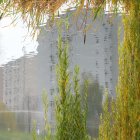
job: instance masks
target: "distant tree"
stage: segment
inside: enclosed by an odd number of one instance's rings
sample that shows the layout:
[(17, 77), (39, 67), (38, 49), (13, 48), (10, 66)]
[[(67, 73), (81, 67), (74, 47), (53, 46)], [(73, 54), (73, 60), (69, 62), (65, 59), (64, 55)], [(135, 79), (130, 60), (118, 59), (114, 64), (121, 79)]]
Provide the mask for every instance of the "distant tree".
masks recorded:
[[(90, 73), (83, 73), (82, 76), (82, 80), (88, 80), (89, 82), (88, 87), (87, 91), (88, 90), (87, 102), (88, 106), (87, 121), (87, 126), (89, 134), (94, 137), (98, 137), (99, 124), (100, 114), (102, 113), (102, 109), (103, 95), (103, 87), (100, 86), (97, 80), (94, 81), (94, 78), (92, 74)], [(82, 82), (81, 87), (81, 94), (83, 94), (83, 90), (84, 86)]]
[[(57, 77), (59, 92), (59, 94), (56, 101), (56, 139), (59, 140), (87, 140), (89, 139), (87, 133), (86, 125), (87, 121), (86, 122), (87, 112), (87, 82), (85, 82), (85, 88), (83, 89), (84, 93), (83, 94), (84, 98), (82, 101), (82, 96), (80, 95), (79, 84), (79, 67), (75, 67), (73, 76), (71, 77), (69, 67), (69, 60), (68, 45), (68, 41), (64, 42), (62, 40), (62, 25), (63, 23), (66, 27), (65, 22), (64, 23), (60, 21), (59, 29), (58, 42), (58, 56), (57, 73)], [(72, 77), (73, 78), (72, 83), (71, 82)]]

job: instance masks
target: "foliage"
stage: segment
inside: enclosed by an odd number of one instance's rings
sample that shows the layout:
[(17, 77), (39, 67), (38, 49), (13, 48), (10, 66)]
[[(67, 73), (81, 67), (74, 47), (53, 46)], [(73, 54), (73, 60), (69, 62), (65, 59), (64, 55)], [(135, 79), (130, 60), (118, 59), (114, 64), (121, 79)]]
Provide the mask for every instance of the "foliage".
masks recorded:
[(48, 16), (51, 20), (52, 18), (51, 23), (53, 22), (55, 16), (58, 15), (59, 17), (59, 10), (62, 6), (66, 7), (64, 6), (68, 7), (68, 11), (71, 7), (76, 7), (75, 17), (76, 17), (80, 14), (83, 9), (83, 7), (86, 11), (84, 20), (86, 20), (87, 14), (90, 8), (92, 11), (92, 13), (90, 17), (94, 20), (96, 19), (97, 15), (99, 15), (100, 11), (102, 11), (105, 9), (106, 5), (106, 3), (111, 3), (110, 6), (110, 7), (114, 7), (111, 9), (116, 9), (118, 3), (124, 3), (124, 0), (36, 0), (38, 1), (32, 0), (3, 0), (3, 3), (1, 0), (0, 9), (0, 19), (10, 14), (14, 15), (14, 21), (15, 21), (21, 17), (22, 18), (24, 22), (26, 22), (29, 28), (31, 27), (33, 36), (41, 24), (42, 25), (44, 25), (46, 23), (46, 19), (48, 19)]
[[(83, 73), (82, 76), (83, 81), (88, 80), (88, 85), (87, 92), (88, 90), (87, 102), (88, 106), (87, 117), (87, 126), (88, 132), (90, 135), (90, 136), (94, 137), (98, 137), (99, 126), (99, 122), (100, 116), (102, 112), (103, 93), (103, 89), (99, 84), (97, 80), (94, 80), (94, 78), (92, 74), (90, 73)], [(80, 92), (83, 96), (84, 93), (82, 92), (84, 91), (83, 89), (85, 88), (83, 82), (82, 83), (80, 86), (81, 88)]]
[[(82, 103), (82, 96), (80, 95), (79, 88), (79, 69), (80, 68), (76, 67), (75, 68), (73, 79), (74, 87), (73, 91), (71, 88), (70, 80), (69, 63), (68, 57), (69, 59), (68, 52), (68, 43), (66, 42), (62, 42), (61, 32), (59, 29), (58, 44), (58, 59), (57, 72), (57, 76), (59, 92), (59, 96), (56, 103), (56, 119), (57, 123), (56, 134), (56, 139), (59, 140), (87, 140), (88, 138), (86, 130), (86, 119), (87, 105), (86, 101), (87, 95), (87, 81), (85, 84), (84, 100)], [(82, 107), (83, 105), (83, 109)]]
[[(119, 63), (119, 79), (117, 91), (117, 96), (113, 110), (112, 117), (107, 113), (108, 111), (106, 107), (104, 110), (104, 114), (102, 120), (107, 119), (108, 124), (104, 125), (104, 121), (101, 125), (102, 134), (103, 130), (107, 133), (101, 136), (102, 139), (109, 140), (107, 139), (124, 140), (138, 140), (140, 136), (140, 116), (139, 118), (140, 110), (139, 112), (140, 104), (140, 1), (138, 0), (83, 0), (79, 1), (75, 0), (72, 2), (74, 2), (78, 8), (77, 7), (76, 15), (78, 15), (84, 6), (87, 10), (92, 7), (94, 17), (96, 18), (100, 10), (106, 6), (106, 3), (110, 3), (113, 10), (119, 7), (120, 3), (123, 7), (124, 17), (124, 41), (123, 46), (121, 49)], [(63, 4), (68, 1), (64, 0), (55, 1), (51, 0), (43, 1), (42, 0), (38, 1), (30, 0), (29, 1), (23, 0), (13, 0), (8, 2), (4, 9), (1, 13), (0, 18), (4, 15), (3, 12), (10, 12), (7, 10), (7, 6), (13, 9), (13, 14), (22, 13), (23, 20), (27, 22), (29, 26), (37, 27), (44, 22), (44, 18), (49, 14), (52, 16), (57, 9)], [(68, 66), (67, 55), (67, 50), (62, 48), (61, 36), (59, 36), (59, 45), (60, 49), (59, 58), (63, 63), (63, 65), (60, 61), (59, 69), (60, 75), (58, 83), (59, 83), (60, 101), (57, 105), (58, 105), (57, 110), (61, 114), (57, 116), (61, 126), (63, 127), (58, 128), (57, 136), (62, 136), (62, 140), (63, 140), (64, 136), (68, 136), (68, 140), (72, 133), (68, 133), (72, 131), (66, 130), (65, 126), (70, 127), (71, 125), (69, 118), (66, 118), (66, 111), (71, 109), (71, 103), (69, 106), (69, 102), (77, 99), (76, 90), (74, 95), (70, 94), (69, 75), (67, 71)], [(81, 122), (85, 134), (85, 128)], [(108, 133), (108, 131), (112, 132), (110, 137), (110, 134), (106, 134)], [(82, 113), (79, 106), (79, 111)], [(66, 131), (61, 131), (65, 129)], [(78, 136), (80, 132), (76, 135)], [(75, 120), (74, 118), (72, 122)], [(113, 118), (113, 122), (111, 121)], [(73, 131), (78, 132), (74, 130), (74, 128)]]
[[(42, 98), (43, 105), (44, 117), (44, 135), (42, 136), (43, 138), (43, 140), (52, 140), (53, 137), (52, 137), (50, 129), (50, 125), (48, 121), (48, 100), (47, 93), (44, 89), (43, 91)], [(38, 140), (39, 137), (37, 137), (36, 126), (36, 122), (34, 122), (34, 125), (32, 126), (34, 126), (32, 130), (32, 139), (34, 140)]]
[[(94, 78), (92, 74), (90, 73), (83, 73), (83, 77), (82, 75), (83, 81), (87, 80), (89, 81), (88, 84), (88, 98), (87, 96), (88, 102), (88, 110), (91, 109), (91, 111), (94, 111), (94, 115), (96, 111), (99, 116), (102, 111), (102, 107), (103, 95), (103, 87), (100, 86), (97, 80), (94, 80)], [(82, 82), (81, 87), (81, 94), (82, 94), (84, 86)]]
[[(111, 140), (109, 139), (118, 140), (139, 140), (140, 136), (140, 115), (139, 117), (140, 111), (140, 79), (140, 1), (134, 0), (136, 1), (133, 0), (129, 1), (129, 9), (127, 8), (129, 14), (124, 16), (123, 20), (124, 24), (124, 40), (123, 44), (120, 48), (119, 65), (119, 74), (117, 92), (117, 97), (112, 110), (112, 115), (110, 116), (107, 112), (107, 107), (104, 111), (103, 121), (101, 125), (100, 138), (100, 139)], [(107, 125), (104, 125), (105, 121), (111, 124), (111, 126)], [(111, 136), (107, 134), (111, 132)], [(102, 133), (106, 131), (106, 134)], [(127, 5), (128, 2), (126, 1), (125, 1)]]
[(124, 15), (124, 41), (122, 49), (121, 47), (119, 66), (120, 64), (120, 69), (118, 87), (118, 93), (116, 102), (117, 110), (118, 115), (117, 113), (115, 120), (114, 130), (118, 138), (126, 140), (130, 139), (132, 140), (136, 140), (140, 138), (140, 120), (139, 116), (140, 112), (139, 108), (140, 106), (140, 84), (139, 86), (140, 80), (140, 1), (136, 1), (129, 2), (129, 14), (128, 16)]
[[(59, 140), (89, 140), (89, 136), (87, 134), (87, 129), (86, 131), (87, 123), (86, 125), (87, 117), (87, 89), (88, 83), (86, 79), (85, 81), (83, 90), (84, 94), (80, 94), (79, 79), (79, 68), (77, 65), (74, 70), (73, 81), (73, 91), (72, 88), (70, 78), (69, 64), (68, 47), (68, 42), (66, 41), (62, 42), (62, 38), (61, 27), (63, 23), (60, 19), (59, 25), (58, 46), (58, 55), (57, 74), (58, 87), (59, 91), (58, 94), (56, 98), (56, 106), (55, 110), (56, 116), (56, 132), (57, 133), (52, 136), (50, 131), (50, 127), (48, 121), (48, 114), (47, 116), (48, 110), (48, 102), (47, 95), (44, 90), (42, 98), (44, 111), (45, 128), (44, 128), (46, 133), (44, 137), (43, 136), (44, 140), (50, 140), (54, 139)], [(32, 135), (34, 140), (38, 139), (37, 138), (36, 131), (36, 127), (34, 127)], [(67, 27), (65, 28), (68, 29), (67, 23), (63, 24)]]
[(37, 140), (37, 139), (36, 126), (36, 122), (34, 122), (32, 132), (32, 138), (33, 140)]
[(69, 7), (69, 5), (73, 5), (80, 8), (77, 9), (77, 12), (78, 14), (85, 5), (86, 3), (86, 6), (87, 10), (89, 6), (93, 6), (97, 9), (96, 7), (99, 6), (99, 9), (105, 4), (105, 1), (103, 0), (90, 0), (92, 1), (86, 0), (80, 0), (82, 1), (74, 0), (38, 0), (39, 1), (32, 0), (8, 0), (10, 1), (5, 0), (2, 2), (1, 0), (1, 11), (0, 15), (3, 16), (8, 13), (16, 15), (19, 15), (21, 12), (23, 20), (28, 23), (28, 26), (37, 27), (40, 25), (44, 24), (44, 19), (48, 16), (53, 17), (60, 7), (65, 4), (66, 5)]
[(113, 107), (114, 103), (113, 105), (113, 101), (107, 92), (105, 94), (105, 100), (103, 106), (103, 112), (100, 116), (100, 123), (101, 123), (99, 127), (99, 140), (111, 140), (115, 139), (113, 137), (113, 133), (112, 129), (113, 123), (112, 118), (114, 118), (113, 109), (115, 109), (110, 107)]
[(44, 132), (45, 130), (44, 140), (51, 140), (51, 135), (50, 126), (48, 120), (48, 100), (46, 91), (44, 89), (42, 97), (43, 104), (44, 114)]

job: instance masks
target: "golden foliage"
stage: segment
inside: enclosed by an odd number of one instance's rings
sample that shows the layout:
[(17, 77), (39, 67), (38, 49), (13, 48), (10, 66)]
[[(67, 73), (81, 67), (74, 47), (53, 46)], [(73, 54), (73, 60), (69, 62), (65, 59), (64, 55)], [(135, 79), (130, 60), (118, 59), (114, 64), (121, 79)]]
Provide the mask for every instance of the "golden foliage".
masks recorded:
[[(93, 12), (95, 19), (99, 10), (105, 8), (106, 3), (110, 3), (111, 7), (115, 8), (121, 4), (124, 7), (123, 12), (125, 13), (124, 18), (124, 41), (123, 45), (120, 50), (121, 50), (120, 54), (119, 63), (119, 79), (117, 91), (117, 97), (115, 105), (117, 107), (113, 110), (113, 124), (109, 124), (108, 127), (112, 127), (111, 131), (112, 131), (111, 137), (116, 140), (138, 140), (140, 137), (140, 109), (140, 0), (79, 0), (72, 0), (72, 3), (77, 6), (77, 16), (83, 8), (89, 9), (90, 7), (95, 12)], [(67, 0), (35, 0), (37, 1), (31, 0), (13, 0), (8, 3), (8, 7), (12, 9), (14, 14), (21, 13), (23, 18), (28, 24), (28, 25), (33, 27), (37, 27), (44, 22), (44, 18), (49, 15), (51, 16), (55, 14), (55, 12), (65, 3), (69, 1)], [(103, 125), (102, 130), (106, 130), (106, 125)], [(111, 138), (101, 138), (104, 139), (108, 140)], [(6, 7), (6, 13), (8, 11)], [(105, 132), (107, 133), (109, 131), (104, 131)], [(65, 85), (66, 88), (67, 81)], [(62, 90), (63, 88), (65, 86), (62, 86)], [(103, 136), (108, 136), (107, 134)], [(107, 114), (109, 117), (111, 116)]]
[(68, 5), (76, 6), (77, 8), (76, 15), (78, 15), (81, 11), (83, 8), (90, 9), (88, 8), (93, 9), (93, 15), (96, 19), (96, 17), (99, 11), (100, 10), (105, 8), (107, 3), (114, 9), (120, 4), (124, 6), (126, 12), (130, 9), (131, 5), (130, 2), (134, 3), (139, 0), (12, 0), (8, 1), (0, 4), (0, 18), (2, 18), (6, 12), (11, 14), (11, 13), (15, 15), (22, 14), (22, 17), (25, 22), (27, 22), (27, 23), (29, 27), (32, 26), (33, 28), (37, 28), (40, 25), (44, 23), (44, 18), (45, 20), (47, 16), (54, 16), (55, 14), (63, 4)]
[[(119, 59), (119, 74), (117, 92), (117, 97), (115, 103), (116, 109), (115, 107), (112, 111), (112, 117), (108, 116), (108, 114), (106, 110), (104, 112), (104, 116), (103, 121), (101, 125), (101, 129), (102, 128), (100, 133), (104, 132), (103, 131), (107, 133), (109, 131), (104, 131), (108, 129), (107, 124), (106, 126), (104, 125), (107, 117), (110, 123), (113, 119), (113, 122), (111, 126), (111, 136), (107, 138), (106, 137), (105, 133), (101, 138), (106, 140), (110, 140), (111, 138), (114, 140), (139, 140), (140, 136), (140, 105), (140, 52), (140, 1), (134, 0), (131, 1), (129, 1), (129, 4), (128, 14), (123, 16), (124, 30), (124, 41), (121, 47), (120, 46)], [(127, 3), (124, 4), (128, 3), (127, 1), (123, 1)]]

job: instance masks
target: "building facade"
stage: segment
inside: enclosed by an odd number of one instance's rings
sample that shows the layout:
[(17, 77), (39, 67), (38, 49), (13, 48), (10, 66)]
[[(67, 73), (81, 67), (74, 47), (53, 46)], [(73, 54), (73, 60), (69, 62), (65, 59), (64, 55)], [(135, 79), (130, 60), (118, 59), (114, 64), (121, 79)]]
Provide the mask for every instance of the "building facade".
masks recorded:
[(42, 112), (39, 112), (38, 107), (38, 100), (39, 96), (41, 96), (37, 91), (37, 72), (36, 57), (29, 57), (25, 56), (15, 60), (11, 61), (4, 65), (1, 69), (1, 73), (2, 77), (1, 78), (0, 76), (2, 85), (1, 86), (1, 102), (3, 102), (9, 111), (15, 113), (17, 123), (18, 127), (25, 131), (30, 132), (32, 131), (32, 127), (34, 119), (35, 120), (37, 120), (38, 116), (42, 115), (43, 117)]
[[(119, 24), (121, 20), (121, 16), (117, 16), (112, 18), (111, 19), (109, 14), (104, 14), (101, 18), (97, 18), (94, 22), (91, 18), (87, 18), (86, 23), (82, 24), (84, 20), (82, 18), (76, 19), (70, 15), (74, 12), (72, 11), (61, 16), (61, 18), (70, 17), (68, 20), (69, 28), (67, 31), (66, 27), (62, 25), (62, 41), (68, 40), (69, 44), (69, 50), (70, 68), (72, 72), (76, 64), (80, 67), (80, 78), (84, 74), (91, 74), (93, 78), (92, 81), (98, 81), (100, 88), (102, 86), (104, 93), (106, 89), (112, 97), (115, 97), (117, 81), (118, 71), (118, 32)], [(43, 31), (41, 33), (38, 38), (39, 45), (38, 50), (39, 54), (38, 55), (38, 59), (40, 70), (40, 76), (42, 80), (41, 83), (42, 88), (46, 88), (48, 92), (49, 98), (49, 120), (51, 124), (55, 125), (54, 116), (54, 97), (57, 93), (56, 70), (55, 68), (58, 61), (57, 57), (58, 35), (58, 29), (55, 23), (51, 27), (47, 26), (43, 27)], [(90, 17), (90, 11), (88, 16), (86, 17)], [(88, 28), (85, 33), (85, 28)]]
[[(55, 129), (55, 124), (54, 101), (55, 95), (57, 95), (58, 90), (56, 76), (56, 65), (58, 61), (57, 57), (58, 35), (58, 29), (55, 23), (50, 28), (48, 24), (43, 28), (38, 38), (39, 47), (38, 45), (38, 54), (33, 57), (29, 57), (25, 56), (7, 63), (4, 67), (0, 69), (1, 83), (0, 93), (1, 101), (6, 104), (7, 108), (12, 111), (19, 112), (19, 114), (17, 118), (18, 122), (22, 122), (28, 126), (25, 125), (25, 130), (30, 132), (33, 124), (32, 120), (37, 120), (37, 128), (42, 130), (43, 126), (43, 111), (42, 100), (41, 96), (44, 88), (46, 89), (48, 94), (49, 102), (49, 110), (48, 117), (52, 127), (52, 133)], [(109, 14), (104, 14), (101, 18), (97, 18), (93, 23), (89, 11), (86, 21), (81, 18), (84, 12), (79, 15), (80, 18), (76, 18), (72, 16), (73, 10), (60, 16), (63, 18), (70, 16), (67, 23), (69, 27), (67, 31), (66, 26), (62, 27), (62, 42), (69, 41), (69, 53), (70, 67), (71, 73), (76, 65), (80, 66), (80, 71), (81, 85), (82, 81), (83, 75), (91, 75), (90, 80), (92, 82), (97, 81), (99, 85), (103, 90), (103, 93), (107, 89), (109, 94), (113, 97), (115, 97), (115, 89), (117, 84), (118, 68), (118, 29), (121, 18), (117, 16), (111, 19)], [(97, 123), (97, 125), (99, 121), (99, 117)]]

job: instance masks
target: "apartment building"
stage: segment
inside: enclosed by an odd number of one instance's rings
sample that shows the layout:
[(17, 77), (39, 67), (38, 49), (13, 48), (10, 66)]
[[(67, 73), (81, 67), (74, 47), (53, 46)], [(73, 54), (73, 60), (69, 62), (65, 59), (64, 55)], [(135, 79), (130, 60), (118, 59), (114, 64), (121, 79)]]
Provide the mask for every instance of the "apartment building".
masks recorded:
[[(67, 31), (65, 26), (62, 26), (62, 40), (64, 41), (68, 40), (69, 44), (70, 67), (71, 71), (73, 70), (75, 65), (78, 65), (80, 68), (80, 78), (84, 74), (91, 74), (93, 78), (92, 81), (98, 81), (99, 86), (103, 88), (103, 91), (107, 90), (109, 94), (113, 97), (115, 97), (115, 90), (117, 82), (118, 70), (118, 29), (121, 18), (120, 16), (113, 17), (109, 14), (103, 14), (102, 17), (98, 18), (93, 22), (92, 18), (87, 18), (85, 23), (84, 19), (80, 18), (76, 19), (72, 16), (73, 11), (71, 11), (60, 16), (63, 18), (67, 17), (71, 17), (65, 19), (68, 19), (69, 28)], [(55, 23), (50, 27), (49, 25), (42, 28), (43, 30), (38, 38), (39, 45), (38, 50), (38, 65), (40, 69), (39, 76), (41, 80), (39, 89), (46, 88), (48, 92), (49, 96), (49, 120), (51, 124), (55, 124), (54, 117), (54, 110), (53, 112), (54, 104), (54, 97), (57, 93), (56, 71), (55, 67), (58, 61), (57, 57), (58, 35), (58, 29)], [(85, 33), (84, 28), (88, 28)], [(90, 17), (90, 11), (88, 16), (86, 17)], [(83, 11), (79, 17), (84, 13)]]
[[(16, 116), (17, 123), (19, 126), (20, 127), (26, 131), (31, 131), (33, 123), (33, 120), (36, 120), (38, 115), (38, 113), (36, 113), (38, 110), (38, 100), (39, 96), (41, 96), (37, 91), (37, 72), (36, 57), (31, 57), (25, 56), (18, 59), (11, 61), (6, 64), (1, 68), (0, 72), (1, 78), (0, 76), (1, 85), (0, 92), (1, 100), (6, 106), (8, 110), (14, 112)], [(42, 118), (42, 111), (41, 113), (39, 112)]]

